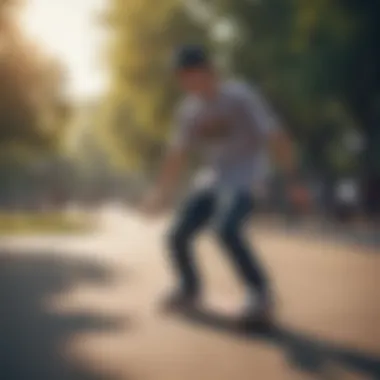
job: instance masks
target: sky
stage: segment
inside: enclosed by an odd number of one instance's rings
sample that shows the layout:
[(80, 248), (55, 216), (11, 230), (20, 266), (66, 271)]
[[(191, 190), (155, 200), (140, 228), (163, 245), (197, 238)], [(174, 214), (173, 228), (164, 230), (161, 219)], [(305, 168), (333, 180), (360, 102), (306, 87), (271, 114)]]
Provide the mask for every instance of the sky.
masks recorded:
[(105, 0), (27, 0), (25, 9), (22, 15), (22, 23), (29, 36), (36, 39), (43, 46), (46, 51), (61, 60), (67, 68), (67, 86), (66, 91), (70, 97), (81, 99), (95, 97), (105, 89), (107, 81), (105, 72), (101, 65), (100, 58), (102, 45), (105, 35), (100, 26), (96, 26), (96, 15), (103, 7)]

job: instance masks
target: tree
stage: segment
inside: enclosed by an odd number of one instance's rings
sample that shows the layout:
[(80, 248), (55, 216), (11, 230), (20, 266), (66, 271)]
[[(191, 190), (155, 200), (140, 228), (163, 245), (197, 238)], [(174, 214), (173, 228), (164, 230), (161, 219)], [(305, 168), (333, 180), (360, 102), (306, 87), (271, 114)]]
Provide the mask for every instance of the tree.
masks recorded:
[(170, 57), (174, 48), (181, 43), (192, 42), (205, 42), (206, 38), (205, 27), (199, 24), (191, 18), (184, 2), (177, 0), (164, 0), (154, 3), (154, 11), (152, 10), (153, 2), (149, 0), (111, 0), (109, 9), (105, 19), (112, 33), (108, 54), (111, 73), (111, 90), (107, 97), (102, 124), (108, 129), (107, 134), (111, 137), (112, 143), (125, 159), (128, 164), (148, 169), (159, 155), (161, 145), (165, 141), (171, 121), (173, 108), (178, 96), (177, 92), (170, 74)]
[(8, 204), (12, 200), (19, 204), (20, 193), (31, 195), (33, 190), (31, 185), (36, 185), (35, 171), (38, 160), (56, 155), (60, 148), (60, 143), (64, 136), (68, 119), (70, 115), (70, 106), (63, 93), (64, 72), (59, 62), (45, 54), (41, 48), (30, 40), (19, 25), (18, 18), (23, 2), (14, 0), (0, 2), (0, 150), (0, 199)]
[(18, 145), (39, 150), (50, 149), (62, 136), (63, 124), (68, 116), (68, 104), (62, 93), (63, 70), (58, 62), (45, 54), (40, 47), (29, 40), (18, 23), (17, 15), (20, 9), (18, 2), (4, 1), (0, 4), (0, 23), (1, 37), (0, 60), (0, 144), (10, 147), (14, 145)]
[[(304, 152), (310, 152), (308, 159), (319, 170), (336, 174), (355, 169), (354, 161), (342, 142), (345, 135), (354, 129), (362, 129), (369, 122), (364, 120), (363, 111), (359, 109), (375, 100), (376, 85), (370, 78), (375, 79), (376, 75), (374, 71), (377, 62), (374, 58), (376, 48), (374, 28), (378, 25), (373, 20), (376, 13), (374, 2), (369, 1), (313, 0), (264, 0), (260, 1), (242, 0), (238, 1), (226, 0), (199, 1), (214, 12), (214, 19), (227, 20), (233, 29), (229, 51), (230, 59), (235, 71), (258, 85), (270, 99), (299, 142)], [(356, 72), (363, 66), (358, 79)], [(369, 64), (371, 69), (367, 70)]]
[[(162, 141), (167, 132), (175, 92), (164, 69), (164, 60), (177, 41), (187, 41), (189, 36), (197, 36), (198, 41), (205, 40), (225, 56), (233, 70), (250, 81), (257, 84), (271, 101), (298, 142), (308, 166), (334, 177), (359, 170), (357, 158), (344, 144), (345, 137), (357, 131), (365, 136), (367, 141), (366, 158), (362, 165), (371, 173), (380, 173), (379, 140), (379, 109), (380, 51), (378, 44), (380, 34), (377, 16), (380, 11), (378, 2), (370, 0), (260, 0), (195, 0), (186, 3), (187, 9), (182, 1), (166, 0), (157, 5), (156, 12), (147, 12), (150, 1), (121, 1), (113, 0), (109, 20), (114, 37), (110, 58), (113, 75), (112, 91), (109, 97), (108, 118), (116, 136), (129, 143), (123, 147), (128, 154), (147, 157), (151, 151), (155, 154), (154, 147)], [(222, 44), (208, 38), (216, 30), (230, 30), (229, 41)], [(188, 17), (190, 13), (197, 16), (198, 24)]]

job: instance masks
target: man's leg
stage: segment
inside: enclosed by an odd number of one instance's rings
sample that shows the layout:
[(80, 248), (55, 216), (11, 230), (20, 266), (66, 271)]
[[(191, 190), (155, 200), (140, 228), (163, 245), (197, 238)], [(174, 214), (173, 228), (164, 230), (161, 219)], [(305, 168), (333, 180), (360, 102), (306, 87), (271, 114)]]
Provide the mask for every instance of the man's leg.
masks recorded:
[(213, 212), (215, 200), (212, 191), (204, 191), (192, 195), (186, 203), (180, 212), (169, 235), (169, 242), (171, 255), (171, 259), (179, 276), (180, 282), (180, 287), (179, 292), (185, 296), (194, 297), (198, 294), (200, 286), (191, 247), (194, 237), (206, 224), (209, 220)]
[(219, 239), (222, 243), (230, 257), (238, 273), (241, 277), (252, 295), (257, 294), (258, 298), (266, 301), (268, 294), (268, 285), (265, 273), (252, 249), (243, 237), (243, 228), (246, 221), (253, 209), (253, 200), (250, 194), (241, 192), (239, 193), (232, 193), (221, 195), (218, 205), (216, 226)]

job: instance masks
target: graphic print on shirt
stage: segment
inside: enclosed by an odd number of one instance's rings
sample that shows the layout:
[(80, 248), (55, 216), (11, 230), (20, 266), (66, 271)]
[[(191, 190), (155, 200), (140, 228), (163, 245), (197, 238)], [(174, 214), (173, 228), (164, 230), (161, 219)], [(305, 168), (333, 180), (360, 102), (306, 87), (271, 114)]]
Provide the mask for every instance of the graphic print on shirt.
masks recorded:
[(206, 181), (211, 187), (213, 185), (247, 189), (266, 180), (271, 173), (271, 168), (267, 143), (269, 134), (276, 128), (275, 117), (269, 108), (262, 99), (258, 91), (254, 90), (239, 82), (225, 82), (222, 87), (217, 97), (211, 100), (200, 99), (195, 97), (187, 97), (181, 105), (178, 122), (179, 128), (173, 139), (174, 143), (198, 155), (202, 164), (201, 172), (206, 173), (211, 180)]
[(196, 137), (204, 143), (219, 144), (217, 143), (225, 142), (231, 135), (232, 130), (231, 128), (231, 124), (228, 119), (223, 113), (220, 109), (211, 109), (211, 110), (200, 112), (197, 116), (195, 122), (195, 133)]

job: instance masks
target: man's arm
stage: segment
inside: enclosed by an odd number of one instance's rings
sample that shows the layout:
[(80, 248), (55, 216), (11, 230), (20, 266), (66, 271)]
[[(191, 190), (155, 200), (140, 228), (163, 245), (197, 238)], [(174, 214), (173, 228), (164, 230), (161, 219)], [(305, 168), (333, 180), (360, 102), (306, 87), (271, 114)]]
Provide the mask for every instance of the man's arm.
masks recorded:
[(289, 200), (298, 211), (304, 211), (309, 210), (312, 206), (312, 202), (309, 191), (303, 182), (299, 172), (298, 164), (298, 160), (296, 156), (294, 145), (287, 133), (282, 130), (278, 130), (273, 132), (270, 139), (271, 150), (277, 165), (281, 170), (284, 176)]
[(277, 164), (287, 177), (294, 179), (296, 175), (297, 165), (294, 146), (289, 136), (282, 127), (275, 113), (270, 106), (261, 95), (259, 91), (246, 87), (240, 88), (240, 97), (242, 108), (254, 133), (254, 137), (258, 136), (267, 142)]
[(297, 177), (297, 161), (295, 152), (294, 145), (288, 134), (282, 129), (278, 128), (270, 133), (269, 140), (270, 149), (272, 153), (277, 164), (285, 175), (289, 180), (295, 180)]
[(164, 158), (157, 180), (154, 190), (154, 194), (155, 193), (162, 203), (166, 203), (173, 195), (176, 189), (182, 172), (187, 160), (187, 155), (184, 149), (173, 148), (169, 148), (169, 149)]
[(184, 150), (178, 149), (170, 149), (167, 153), (164, 159), (155, 185), (152, 191), (150, 191), (143, 201), (142, 208), (143, 211), (149, 214), (155, 214), (161, 211), (167, 204), (172, 197), (176, 188), (186, 160), (186, 155)]
[(260, 135), (267, 143), (277, 166), (281, 169), (287, 183), (287, 189), (290, 198), (293, 203), (302, 208), (309, 207), (310, 203), (306, 188), (302, 185), (298, 170), (298, 160), (293, 142), (289, 136), (282, 127), (278, 119), (272, 109), (265, 101), (258, 91), (245, 90), (240, 93), (242, 108), (252, 126), (252, 130)]
[(158, 211), (166, 205), (172, 198), (179, 182), (184, 167), (187, 162), (188, 154), (190, 150), (192, 142), (191, 135), (191, 128), (192, 124), (189, 120), (188, 103), (184, 101), (175, 115), (175, 129), (172, 136), (170, 138), (169, 145), (152, 191), (148, 195), (143, 205), (144, 209), (149, 212), (154, 212)]

